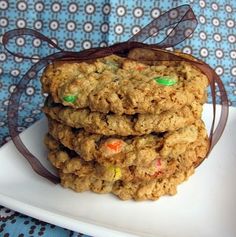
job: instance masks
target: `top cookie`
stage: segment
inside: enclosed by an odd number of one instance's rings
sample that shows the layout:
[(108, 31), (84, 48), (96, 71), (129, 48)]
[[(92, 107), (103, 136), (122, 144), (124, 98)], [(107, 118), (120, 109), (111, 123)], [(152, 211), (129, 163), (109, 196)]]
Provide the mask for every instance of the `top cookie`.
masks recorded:
[[(205, 90), (208, 84), (208, 80), (206, 76), (194, 66), (187, 62), (181, 61), (154, 61), (150, 62), (151, 59), (156, 57), (154, 50), (142, 49), (135, 49), (130, 52), (127, 58), (124, 58), (114, 55), (109, 56), (91, 61), (83, 62), (55, 62), (47, 67), (44, 72), (41, 79), (43, 87), (43, 92), (51, 94), (54, 101), (75, 108), (84, 108), (88, 107), (93, 111), (105, 113), (112, 112), (118, 114), (153, 113), (158, 114), (164, 111), (171, 110), (176, 110), (195, 101), (202, 103), (206, 101), (206, 94)], [(145, 60), (149, 60), (149, 62), (144, 63)]]

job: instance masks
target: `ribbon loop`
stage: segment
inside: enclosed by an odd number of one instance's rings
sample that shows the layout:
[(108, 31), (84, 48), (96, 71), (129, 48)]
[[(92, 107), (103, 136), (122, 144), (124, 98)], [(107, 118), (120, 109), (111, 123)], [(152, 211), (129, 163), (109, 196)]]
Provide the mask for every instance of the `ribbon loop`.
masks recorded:
[[(38, 60), (38, 57), (31, 56), (27, 55), (23, 55), (22, 53), (18, 52), (14, 52), (8, 48), (8, 44), (10, 40), (19, 36), (30, 36), (35, 37), (35, 38), (47, 43), (56, 49), (57, 49), (60, 51), (65, 51), (57, 45), (57, 44), (47, 37), (39, 32), (36, 31), (36, 30), (25, 28), (21, 28), (23, 29), (14, 29), (7, 32), (3, 35), (3, 40), (2, 38), (3, 45), (7, 52), (17, 57), (27, 59), (34, 59)], [(14, 47), (14, 51), (16, 48), (18, 47)]]
[(140, 30), (139, 32), (129, 39), (129, 41), (134, 41), (143, 42), (149, 38), (155, 36), (160, 31), (168, 27), (173, 26), (173, 28), (169, 32), (164, 40), (163, 40), (155, 45), (162, 48), (173, 47), (181, 42), (191, 35), (194, 31), (197, 26), (197, 20), (190, 6), (188, 5), (182, 5), (164, 13)]

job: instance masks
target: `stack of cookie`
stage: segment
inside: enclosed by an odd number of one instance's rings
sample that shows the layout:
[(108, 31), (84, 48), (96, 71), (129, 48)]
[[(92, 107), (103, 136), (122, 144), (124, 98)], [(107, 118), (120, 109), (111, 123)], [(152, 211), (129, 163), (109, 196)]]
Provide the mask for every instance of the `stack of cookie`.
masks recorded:
[(182, 61), (158, 61), (158, 51), (145, 49), (132, 49), (126, 58), (113, 55), (91, 61), (79, 62), (55, 62), (46, 68), (41, 79), (44, 92), (49, 94), (43, 109), (48, 118), (49, 124), (49, 131), (45, 139), (45, 143), (49, 150), (48, 157), (52, 164), (58, 169), (62, 186), (70, 188), (78, 192), (89, 190), (99, 193), (112, 193), (125, 200), (129, 199), (142, 200), (154, 200), (163, 195), (172, 195), (176, 193), (176, 186), (185, 180), (194, 172), (194, 168), (205, 158), (208, 150), (208, 139), (205, 127), (201, 118), (202, 106), (206, 99), (207, 77), (200, 71), (189, 63)]

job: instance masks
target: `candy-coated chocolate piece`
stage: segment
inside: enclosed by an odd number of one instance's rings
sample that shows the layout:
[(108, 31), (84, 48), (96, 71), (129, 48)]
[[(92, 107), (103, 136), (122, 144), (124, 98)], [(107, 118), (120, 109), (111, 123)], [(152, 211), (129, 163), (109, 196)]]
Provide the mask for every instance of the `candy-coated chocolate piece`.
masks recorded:
[(63, 97), (63, 100), (69, 103), (74, 103), (76, 101), (77, 97), (73, 95), (70, 95)]
[(156, 163), (158, 167), (161, 166), (161, 160), (159, 159), (158, 158)]
[(122, 141), (121, 140), (117, 140), (113, 142), (107, 144), (107, 147), (116, 152), (119, 152), (121, 149)]
[(156, 83), (166, 86), (171, 86), (177, 83), (178, 82), (174, 79), (168, 76), (159, 76), (161, 77), (156, 77), (153, 79), (157, 82)]
[(101, 146), (102, 151), (104, 152), (104, 156), (108, 157), (112, 155), (114, 155), (120, 153), (125, 145), (125, 142), (120, 139), (112, 138), (108, 139), (105, 143), (104, 142)]
[(117, 69), (118, 68), (118, 64), (115, 62), (111, 61), (107, 61), (106, 64), (113, 69)]
[(143, 66), (138, 66), (136, 69), (139, 71), (141, 71), (145, 69), (145, 67)]
[(157, 168), (158, 172), (159, 171), (163, 168), (160, 166), (162, 166), (160, 158), (159, 160), (158, 158), (156, 162)]
[(118, 167), (111, 166), (107, 168), (109, 169), (108, 170), (113, 173), (114, 176), (113, 179), (115, 181), (120, 179), (122, 175), (121, 173), (121, 169)]

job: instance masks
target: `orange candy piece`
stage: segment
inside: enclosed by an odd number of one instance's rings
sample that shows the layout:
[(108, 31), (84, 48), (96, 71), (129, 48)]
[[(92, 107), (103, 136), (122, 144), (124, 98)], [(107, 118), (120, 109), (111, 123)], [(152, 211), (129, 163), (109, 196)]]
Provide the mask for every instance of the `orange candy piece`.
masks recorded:
[(145, 67), (143, 66), (138, 66), (136, 69), (139, 71), (141, 71), (145, 69)]
[(109, 147), (110, 149), (116, 151), (114, 152), (119, 152), (121, 149), (122, 141), (114, 141), (116, 142), (108, 143), (107, 145), (108, 149)]

